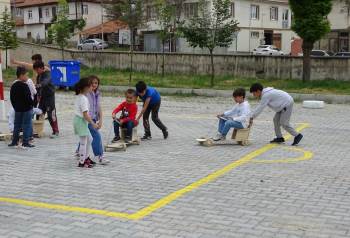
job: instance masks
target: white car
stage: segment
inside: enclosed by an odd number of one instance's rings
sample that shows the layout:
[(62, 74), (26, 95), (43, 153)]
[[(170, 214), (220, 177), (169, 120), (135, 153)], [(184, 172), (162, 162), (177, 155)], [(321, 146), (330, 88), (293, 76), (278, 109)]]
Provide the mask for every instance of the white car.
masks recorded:
[(77, 45), (77, 48), (80, 50), (99, 50), (103, 49), (108, 48), (108, 43), (100, 39), (86, 39)]
[(260, 55), (277, 56), (284, 55), (284, 54), (281, 50), (276, 47), (272, 45), (260, 45), (260, 46), (253, 50), (253, 55)]

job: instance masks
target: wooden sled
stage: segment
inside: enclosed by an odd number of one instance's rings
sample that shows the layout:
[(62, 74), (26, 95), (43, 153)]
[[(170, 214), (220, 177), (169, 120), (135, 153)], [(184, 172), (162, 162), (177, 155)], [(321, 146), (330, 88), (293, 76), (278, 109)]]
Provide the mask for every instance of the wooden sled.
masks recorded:
[(33, 134), (40, 138), (44, 136), (44, 124), (45, 120), (41, 118), (38, 120), (33, 120)]
[[(249, 139), (250, 131), (252, 126), (252, 122), (251, 121), (248, 127), (249, 128), (241, 129), (234, 129), (232, 134), (231, 139), (237, 142), (237, 144), (241, 145), (242, 146), (247, 146), (250, 144)], [(215, 142), (213, 139), (204, 137), (200, 137), (202, 138), (195, 139), (199, 142), (200, 145), (210, 147), (210, 146), (228, 144), (221, 141)]]
[(0, 135), (0, 141), (10, 141), (12, 137), (12, 134), (10, 133), (3, 133), (1, 134)]
[(121, 151), (126, 151), (127, 147), (131, 145), (140, 145), (141, 140), (137, 135), (137, 127), (133, 128), (133, 129), (131, 141), (127, 142), (125, 142), (125, 139), (126, 129), (121, 129), (121, 140), (115, 143), (107, 144), (105, 147), (105, 151), (108, 152), (118, 151), (123, 150)]

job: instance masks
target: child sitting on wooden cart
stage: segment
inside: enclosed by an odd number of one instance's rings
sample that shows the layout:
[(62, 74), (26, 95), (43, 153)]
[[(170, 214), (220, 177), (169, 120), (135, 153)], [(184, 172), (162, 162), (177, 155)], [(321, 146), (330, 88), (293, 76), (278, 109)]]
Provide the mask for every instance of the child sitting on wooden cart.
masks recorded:
[(245, 101), (245, 97), (246, 93), (244, 88), (239, 88), (233, 91), (233, 98), (236, 104), (234, 106), (231, 110), (227, 111), (222, 114), (216, 115), (219, 119), (218, 134), (212, 139), (215, 141), (225, 140), (228, 133), (231, 128), (240, 129), (246, 128), (249, 126), (249, 122), (250, 106), (248, 102), (249, 101)]
[[(126, 143), (127, 142), (131, 140), (133, 128), (137, 126), (138, 124), (136, 117), (138, 109), (136, 102), (137, 100), (136, 91), (132, 89), (128, 89), (125, 93), (125, 97), (126, 97), (125, 101), (124, 101), (116, 107), (112, 113), (112, 115), (114, 126), (114, 133), (115, 135), (113, 141), (112, 139), (112, 143), (115, 143), (121, 140), (120, 133), (120, 128), (126, 128), (126, 135), (124, 139)], [(121, 111), (121, 114), (119, 118), (117, 118), (117, 114)]]

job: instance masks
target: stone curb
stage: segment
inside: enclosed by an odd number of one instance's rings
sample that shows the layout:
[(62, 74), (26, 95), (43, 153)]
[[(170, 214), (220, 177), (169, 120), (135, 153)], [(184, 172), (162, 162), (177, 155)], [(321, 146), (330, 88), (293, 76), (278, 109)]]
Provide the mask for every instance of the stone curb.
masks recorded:
[[(232, 97), (232, 90), (223, 90), (203, 89), (199, 89), (177, 88), (156, 88), (160, 93), (168, 95), (191, 95), (195, 96), (216, 97)], [(331, 104), (350, 104), (350, 95), (343, 95), (321, 94), (309, 94), (289, 93), (296, 101), (313, 100), (319, 100), (324, 101)], [(127, 86), (101, 86), (101, 91), (105, 92), (116, 93), (122, 93), (130, 87)], [(252, 99), (252, 96), (249, 92), (248, 97)]]

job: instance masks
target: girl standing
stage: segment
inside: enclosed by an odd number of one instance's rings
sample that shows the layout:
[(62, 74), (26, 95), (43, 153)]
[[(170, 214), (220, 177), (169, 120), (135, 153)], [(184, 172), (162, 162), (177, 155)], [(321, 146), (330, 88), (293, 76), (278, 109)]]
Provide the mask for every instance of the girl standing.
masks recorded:
[(98, 129), (99, 125), (94, 122), (91, 118), (89, 114), (89, 103), (88, 99), (86, 95), (91, 92), (91, 82), (90, 78), (83, 78), (75, 85), (75, 90), (77, 97), (76, 96), (75, 107), (74, 128), (75, 134), (79, 136), (79, 162), (78, 167), (83, 167), (90, 168), (93, 166), (90, 158), (89, 157), (89, 152), (92, 140), (92, 138), (88, 126), (89, 122), (93, 128)]
[(93, 138), (92, 143), (92, 149), (95, 157), (95, 161), (97, 161), (101, 164), (104, 165), (109, 163), (110, 161), (104, 159), (103, 154), (103, 147), (101, 135), (99, 131), (99, 130), (102, 126), (102, 122), (103, 116), (102, 118), (101, 101), (101, 95), (99, 90), (100, 80), (97, 76), (91, 75), (93, 76), (89, 76), (90, 81), (91, 79), (92, 88), (91, 92), (88, 93), (87, 96), (90, 105), (89, 110), (89, 114), (93, 122), (97, 124), (99, 128), (95, 129), (93, 126), (93, 124), (89, 123), (88, 127), (90, 131), (92, 138)]

